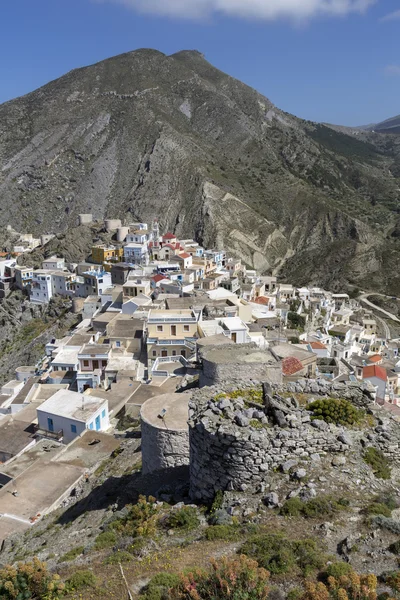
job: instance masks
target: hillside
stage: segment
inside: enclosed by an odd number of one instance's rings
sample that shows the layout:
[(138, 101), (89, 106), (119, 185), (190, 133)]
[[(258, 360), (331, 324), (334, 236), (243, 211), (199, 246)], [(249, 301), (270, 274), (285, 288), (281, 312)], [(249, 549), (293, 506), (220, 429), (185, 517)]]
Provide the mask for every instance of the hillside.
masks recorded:
[(377, 124), (370, 125), (365, 127), (364, 129), (377, 132), (384, 133), (396, 133), (396, 134), (400, 133), (400, 115), (387, 119), (384, 121)]
[(362, 139), (325, 126), (301, 120), (278, 109), (264, 96), (213, 67), (198, 51), (184, 51), (171, 56), (145, 49), (124, 54), (72, 72), (23, 97), (0, 105), (0, 221), (21, 231), (62, 233), (75, 226), (77, 214), (91, 211), (96, 219), (109, 216), (148, 221), (159, 216), (162, 229), (171, 229), (182, 237), (193, 236), (209, 247), (220, 245), (241, 256), (247, 264), (265, 272), (272, 270), (298, 284), (313, 282), (333, 288), (348, 283), (400, 293), (400, 279), (395, 269), (398, 259), (400, 146), (380, 135), (366, 133)]

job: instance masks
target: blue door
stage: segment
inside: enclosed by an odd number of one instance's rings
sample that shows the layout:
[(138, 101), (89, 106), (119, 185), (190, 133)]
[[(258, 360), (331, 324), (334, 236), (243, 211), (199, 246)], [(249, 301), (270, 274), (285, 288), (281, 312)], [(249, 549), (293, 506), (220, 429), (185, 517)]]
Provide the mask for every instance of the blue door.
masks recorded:
[(100, 416), (97, 416), (95, 420), (95, 427), (97, 431), (99, 431), (101, 426), (100, 421)]
[(49, 418), (47, 419), (48, 423), (48, 431), (53, 432), (54, 432), (54, 426), (53, 419)]

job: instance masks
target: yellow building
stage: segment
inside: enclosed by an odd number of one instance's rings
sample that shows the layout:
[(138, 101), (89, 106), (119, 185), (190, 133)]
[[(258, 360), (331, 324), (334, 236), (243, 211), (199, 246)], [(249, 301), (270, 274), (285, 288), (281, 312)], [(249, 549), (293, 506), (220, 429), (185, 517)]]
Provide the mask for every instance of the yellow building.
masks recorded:
[(150, 369), (156, 358), (163, 358), (181, 356), (188, 359), (196, 355), (196, 341), (198, 337), (198, 323), (199, 315), (192, 310), (149, 310), (147, 326), (147, 344), (148, 364)]
[(123, 247), (119, 248), (114, 246), (108, 246), (104, 244), (92, 246), (92, 250), (91, 254), (92, 258), (92, 262), (98, 264), (102, 264), (108, 261), (113, 262), (120, 262), (123, 258)]

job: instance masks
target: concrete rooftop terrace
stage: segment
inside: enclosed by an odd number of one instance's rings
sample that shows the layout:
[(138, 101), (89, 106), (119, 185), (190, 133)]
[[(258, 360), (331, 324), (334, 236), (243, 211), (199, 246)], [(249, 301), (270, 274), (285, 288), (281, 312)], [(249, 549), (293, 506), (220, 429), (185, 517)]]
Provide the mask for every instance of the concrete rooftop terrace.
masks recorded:
[(221, 364), (225, 364), (246, 363), (251, 364), (253, 363), (276, 364), (277, 362), (273, 355), (267, 350), (261, 350), (252, 344), (227, 344), (226, 346), (222, 346), (207, 348), (202, 352), (203, 357), (208, 361), (210, 361)]
[[(14, 532), (31, 526), (31, 519), (45, 514), (61, 501), (63, 497), (68, 495), (70, 490), (82, 476), (84, 472), (83, 468), (64, 463), (49, 462), (39, 459), (36, 463), (13, 480), (0, 489), (0, 541)], [(11, 493), (17, 491), (16, 497)]]

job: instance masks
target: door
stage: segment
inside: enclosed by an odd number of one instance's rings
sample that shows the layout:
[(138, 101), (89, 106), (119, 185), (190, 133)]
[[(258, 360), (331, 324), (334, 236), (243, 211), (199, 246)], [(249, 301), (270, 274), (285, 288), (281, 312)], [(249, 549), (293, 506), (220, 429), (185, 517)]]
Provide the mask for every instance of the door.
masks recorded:
[(97, 370), (99, 367), (99, 361), (97, 360), (93, 360), (92, 363), (92, 368), (93, 370)]
[(95, 427), (96, 431), (99, 431), (101, 427), (100, 420), (100, 416), (97, 416), (95, 420)]
[(171, 325), (171, 336), (176, 336), (177, 334), (176, 325)]
[(167, 350), (162, 350), (161, 355), (163, 357), (167, 357), (168, 355), (168, 354)]
[(48, 431), (53, 432), (54, 432), (54, 424), (53, 419), (49, 418), (47, 419), (48, 427)]
[(238, 333), (234, 332), (232, 334), (232, 342), (233, 340), (236, 344), (237, 340), (237, 334)]

